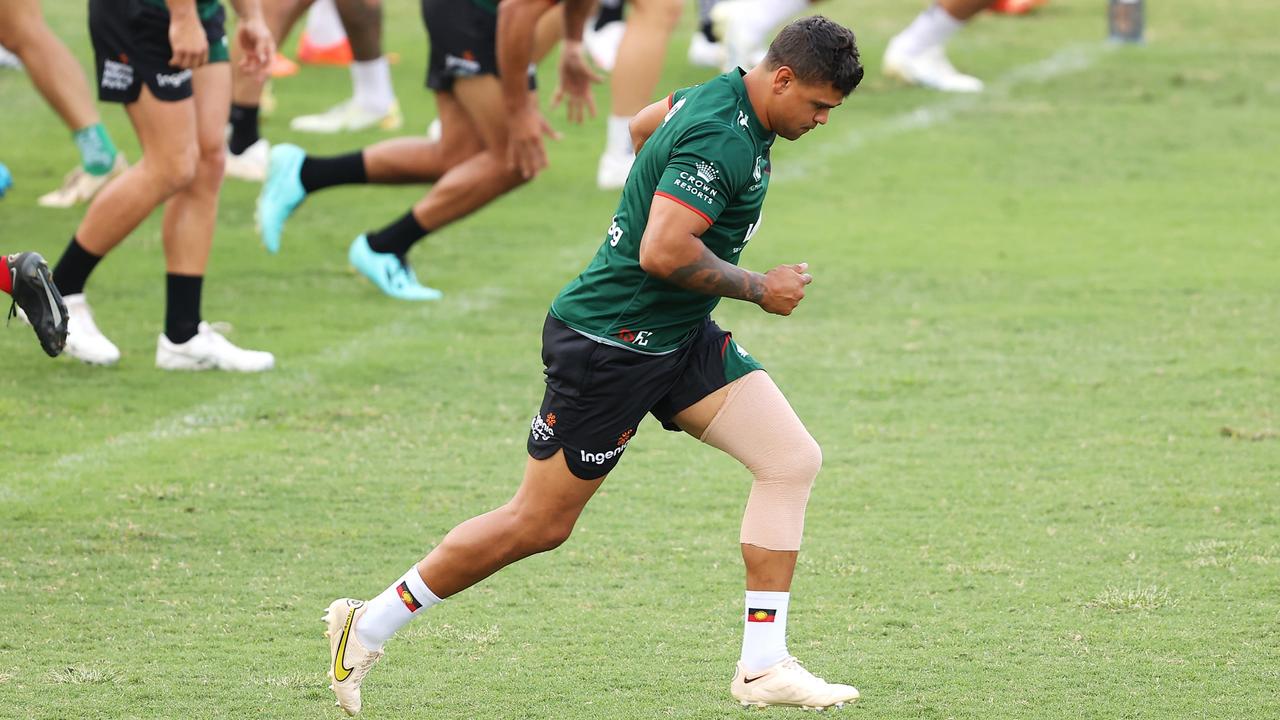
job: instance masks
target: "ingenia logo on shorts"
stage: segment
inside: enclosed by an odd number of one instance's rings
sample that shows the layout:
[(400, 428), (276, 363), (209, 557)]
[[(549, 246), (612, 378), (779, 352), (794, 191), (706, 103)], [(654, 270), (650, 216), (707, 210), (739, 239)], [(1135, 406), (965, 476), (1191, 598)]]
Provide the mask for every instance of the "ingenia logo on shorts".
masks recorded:
[(616, 457), (620, 456), (626, 449), (629, 444), (629, 440), (616, 448), (606, 452), (590, 452), (583, 450), (580, 451), (581, 461), (585, 463), (590, 463), (598, 465), (602, 465)]
[(178, 88), (191, 79), (192, 75), (192, 70), (188, 69), (184, 69), (179, 72), (173, 73), (157, 73), (155, 77), (158, 87)]

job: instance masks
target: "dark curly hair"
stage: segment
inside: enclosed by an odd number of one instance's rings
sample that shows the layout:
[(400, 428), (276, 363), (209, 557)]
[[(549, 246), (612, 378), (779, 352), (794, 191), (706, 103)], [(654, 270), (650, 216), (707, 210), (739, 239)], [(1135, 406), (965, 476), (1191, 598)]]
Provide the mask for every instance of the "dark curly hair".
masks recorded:
[(854, 34), (851, 30), (821, 15), (800, 18), (784, 27), (772, 42), (764, 61), (771, 70), (786, 66), (792, 69), (798, 79), (804, 82), (829, 82), (846, 96), (857, 87), (864, 75)]

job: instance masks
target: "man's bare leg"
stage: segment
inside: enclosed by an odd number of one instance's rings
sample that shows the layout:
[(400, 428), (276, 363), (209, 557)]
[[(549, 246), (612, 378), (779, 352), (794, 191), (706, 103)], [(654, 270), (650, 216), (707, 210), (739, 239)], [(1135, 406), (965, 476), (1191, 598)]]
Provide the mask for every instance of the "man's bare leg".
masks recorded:
[(340, 706), (350, 715), (361, 709), (360, 685), (366, 673), (382, 654), (381, 647), (393, 634), (425, 610), (483, 580), (499, 570), (526, 557), (558, 547), (568, 538), (581, 512), (605, 478), (588, 481), (577, 478), (568, 470), (562, 451), (545, 460), (527, 459), (522, 483), (512, 499), (500, 507), (466, 521), (453, 528), (435, 548), (368, 603), (346, 598), (334, 601), (326, 614), (332, 661), (329, 677)]
[(365, 129), (375, 127), (385, 130), (396, 130), (402, 125), (402, 119), (392, 86), (388, 61), (382, 52), (382, 0), (336, 0), (337, 8), (350, 42), (354, 58), (351, 67), (353, 97), (323, 113), (295, 118), (291, 123), (291, 129), (304, 132), (331, 133)]
[(501, 88), (497, 76), (484, 75), (470, 78), (460, 78), (454, 83), (453, 94), (470, 119), (470, 124), (478, 133), (484, 146), (483, 150), (446, 172), (424, 197), (404, 216), (390, 225), (367, 235), (368, 245), (373, 252), (404, 257), (412, 246), (428, 234), (470, 214), (500, 196), (526, 182), (525, 178), (507, 162), (506, 153), (507, 132)]
[(88, 200), (105, 185), (106, 180), (114, 169), (117, 173), (123, 169), (123, 159), (118, 159), (118, 151), (102, 123), (82, 69), (70, 51), (50, 29), (44, 20), (38, 0), (7, 0), (0, 3), (0, 43), (22, 59), (27, 72), (36, 88), (67, 126), (80, 153), (82, 174), (72, 173), (60, 188), (41, 197), (38, 203), (51, 207), (66, 207)]
[[(269, 145), (260, 135), (261, 104), (268, 76), (248, 73), (239, 66), (243, 53), (233, 32), (230, 51), (232, 83), (230, 113), (229, 117), (231, 132), (227, 140), (228, 154), (225, 175), (260, 183), (265, 177)], [(278, 45), (282, 45), (297, 22), (315, 0), (262, 0), (264, 20)]]
[(961, 73), (955, 69), (945, 55), (945, 46), (954, 34), (982, 10), (992, 4), (995, 0), (938, 0), (937, 3), (920, 13), (911, 24), (891, 40), (886, 50), (883, 65), (886, 74), (908, 83), (948, 92), (980, 92), (985, 85), (978, 78)]
[[(743, 520), (741, 545), (746, 571), (743, 646), (730, 694), (745, 705), (799, 705), (818, 708), (836, 706), (856, 700), (860, 693), (851, 686), (828, 683), (805, 670), (787, 651), (786, 628), (792, 578), (796, 562), (809, 490), (821, 460), (820, 450), (769, 376), (759, 369), (714, 392), (675, 416), (675, 421), (682, 429), (738, 459), (753, 473), (754, 481)], [(760, 427), (759, 417), (770, 417), (768, 429)]]
[(192, 79), (193, 97), (195, 104), (195, 145), (198, 157), (192, 179), (165, 203), (162, 236), (166, 261), (166, 307), (164, 332), (157, 341), (156, 367), (171, 370), (198, 370), (215, 369), (249, 372), (266, 371), (275, 365), (271, 353), (241, 349), (202, 322), (201, 307), (203, 281), (213, 240), (225, 160), (223, 137), (231, 98), (231, 71), (226, 63), (210, 63), (194, 69)]
[(661, 58), (665, 57), (667, 45), (683, 10), (684, 0), (636, 0), (631, 5), (617, 59), (610, 82), (612, 90), (611, 109), (607, 124), (606, 145), (599, 162), (597, 181), (600, 189), (617, 189), (624, 184), (635, 156), (629, 129), (630, 119), (650, 103), (662, 70)]

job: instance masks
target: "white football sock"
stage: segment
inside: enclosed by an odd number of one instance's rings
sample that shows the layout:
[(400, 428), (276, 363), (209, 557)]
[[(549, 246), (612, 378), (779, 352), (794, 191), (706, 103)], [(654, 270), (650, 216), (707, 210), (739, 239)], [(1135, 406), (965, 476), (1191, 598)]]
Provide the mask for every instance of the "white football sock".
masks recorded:
[(935, 4), (919, 14), (909, 26), (891, 40), (891, 44), (897, 46), (900, 51), (907, 55), (915, 55), (929, 48), (944, 45), (956, 31), (963, 27), (965, 23), (953, 17), (940, 5)]
[(415, 564), (403, 576), (367, 604), (355, 630), (357, 638), (364, 647), (370, 650), (380, 650), (385, 641), (422, 611), (442, 602), (427, 586), (419, 574)]
[(336, 45), (346, 39), (346, 34), (335, 4), (334, 0), (317, 0), (311, 7), (308, 13), (306, 23), (306, 33), (310, 42), (319, 47), (327, 47)]
[(780, 662), (789, 656), (786, 644), (786, 626), (789, 592), (752, 591), (748, 590), (745, 595), (745, 616), (743, 642), (740, 660), (746, 671), (751, 672), (762, 671)]
[(605, 153), (609, 154), (630, 156), (634, 154), (634, 147), (629, 127), (632, 117), (612, 115), (608, 118), (607, 127), (607, 136)]
[(374, 60), (366, 61), (352, 61), (351, 72), (354, 98), (358, 106), (373, 115), (381, 116), (388, 112), (395, 100), (388, 62), (384, 55)]

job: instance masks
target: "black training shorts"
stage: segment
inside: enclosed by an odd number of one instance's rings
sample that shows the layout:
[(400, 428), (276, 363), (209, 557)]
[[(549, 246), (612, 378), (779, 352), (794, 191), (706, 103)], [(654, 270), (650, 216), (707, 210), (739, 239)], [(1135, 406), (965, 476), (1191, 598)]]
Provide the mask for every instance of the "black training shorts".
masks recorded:
[[(127, 104), (137, 101), (144, 83), (155, 98), (164, 101), (180, 101), (192, 96), (191, 70), (168, 65), (173, 53), (169, 40), (169, 13), (161, 7), (139, 0), (89, 0), (89, 28), (95, 55), (99, 100)], [(201, 20), (208, 39), (210, 62), (226, 61), (228, 57), (227, 42), (224, 26), (225, 10), (219, 5), (216, 10)]]
[[(490, 4), (482, 0), (421, 0), (422, 17), (428, 33), (430, 49), (427, 69), (426, 86), (433, 91), (452, 91), (455, 79), (485, 75), (499, 75), (496, 48), (497, 29), (496, 0)], [(534, 67), (530, 66), (530, 90), (535, 89)]]
[(761, 366), (708, 317), (693, 339), (669, 354), (650, 355), (608, 345), (581, 334), (549, 315), (544, 323), (542, 352), (547, 386), (539, 414), (532, 420), (527, 452), (534, 458), (546, 459), (562, 448), (570, 471), (585, 481), (600, 478), (612, 470), (636, 433), (639, 423), (650, 412), (669, 430), (679, 431), (672, 418), (713, 392)]

